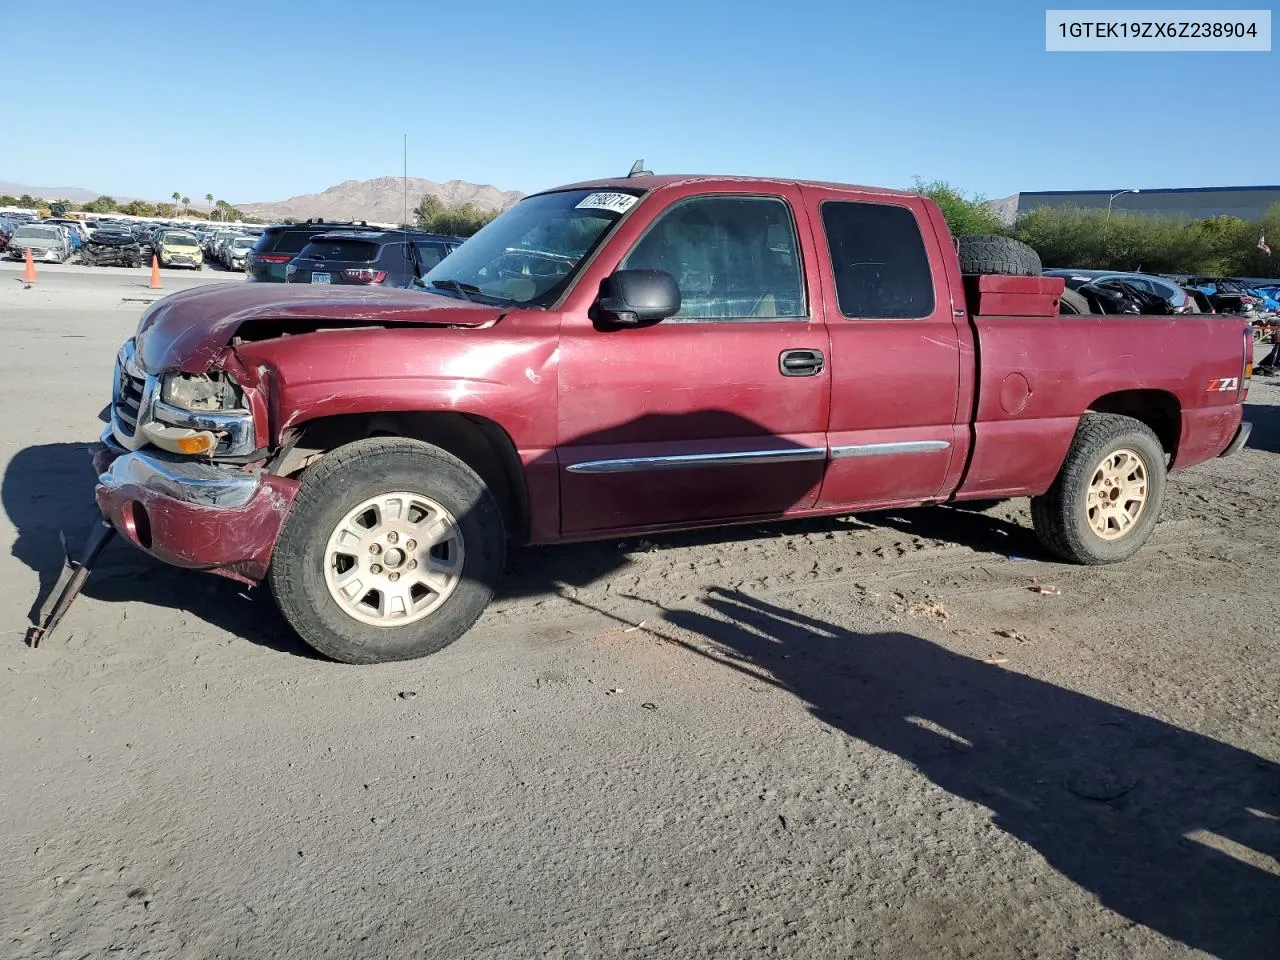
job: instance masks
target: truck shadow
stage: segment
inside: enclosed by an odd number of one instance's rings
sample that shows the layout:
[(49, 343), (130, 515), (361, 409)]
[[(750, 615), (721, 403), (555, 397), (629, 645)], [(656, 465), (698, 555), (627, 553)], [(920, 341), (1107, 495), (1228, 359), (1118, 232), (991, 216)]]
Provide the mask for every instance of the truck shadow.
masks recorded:
[(1253, 429), (1248, 444), (1248, 448), (1274, 453), (1280, 453), (1280, 406), (1251, 403), (1245, 403), (1244, 419), (1252, 423)]
[[(752, 523), (729, 527), (542, 547), (513, 548), (496, 595), (505, 598), (550, 596), (566, 586), (583, 587), (602, 581), (630, 563), (629, 552), (651, 545), (659, 550), (739, 543), (765, 538), (893, 529), (905, 535), (951, 541), (981, 552), (1044, 558), (1030, 530), (996, 517), (955, 508), (940, 507), (853, 516)], [(11, 554), (38, 574), (38, 590), (28, 614), (32, 623), (57, 580), (65, 554), (78, 558), (86, 534), (97, 515), (93, 494), (96, 478), (89, 459), (90, 443), (58, 443), (28, 447), (18, 452), (7, 466), (0, 489), (4, 510), (17, 531)], [(178, 609), (252, 642), (282, 652), (310, 657), (316, 656), (284, 622), (264, 585), (253, 589), (219, 577), (199, 574), (161, 564), (117, 537), (99, 559), (82, 595), (110, 603), (135, 602)]]
[(608, 577), (631, 562), (628, 554), (642, 549), (667, 550), (738, 544), (771, 538), (870, 533), (880, 530), (893, 530), (904, 536), (943, 541), (970, 548), (977, 553), (1061, 563), (1040, 545), (1031, 529), (998, 517), (949, 505), (831, 517), (751, 523), (739, 526), (548, 546), (531, 546), (513, 550), (497, 596), (508, 598), (537, 596), (556, 592), (560, 585), (584, 588)]
[[(67, 555), (78, 557), (86, 534), (98, 515), (94, 500), (95, 476), (88, 453), (91, 444), (59, 443), (29, 447), (18, 452), (9, 463), (0, 486), (0, 500), (16, 532), (11, 554), (38, 574), (38, 590), (27, 616), (34, 623), (43, 602), (54, 587), (63, 564), (65, 539)], [(178, 609), (236, 635), (278, 651), (311, 658), (319, 657), (289, 629), (264, 589), (248, 590), (245, 586), (222, 578), (179, 569), (158, 562), (117, 537), (101, 555), (81, 595), (110, 603), (136, 602)], [(62, 628), (74, 629), (75, 607)]]
[[(1040, 853), (1052, 868), (1098, 898), (1105, 907), (1182, 943), (1227, 960), (1276, 958), (1280, 927), (1280, 766), (1262, 757), (1156, 719), (956, 653), (906, 633), (862, 635), (736, 591), (716, 589), (704, 597), (702, 610), (667, 610), (665, 621), (722, 645), (731, 658), (711, 657), (717, 663), (760, 676), (800, 698), (816, 718), (856, 739), (909, 761), (920, 774), (949, 793), (990, 809), (997, 827)], [(931, 830), (928, 821), (920, 822), (922, 838)]]

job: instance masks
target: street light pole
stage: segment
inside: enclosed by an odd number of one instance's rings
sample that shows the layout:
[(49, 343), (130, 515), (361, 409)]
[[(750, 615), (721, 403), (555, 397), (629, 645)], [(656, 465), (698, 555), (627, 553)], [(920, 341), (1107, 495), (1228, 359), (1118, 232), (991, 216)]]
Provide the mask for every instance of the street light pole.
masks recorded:
[(1140, 190), (1136, 188), (1131, 188), (1114, 193), (1109, 198), (1107, 212), (1107, 221), (1109, 224), (1112, 208), (1112, 204), (1116, 197), (1130, 193), (1136, 194), (1140, 193)]

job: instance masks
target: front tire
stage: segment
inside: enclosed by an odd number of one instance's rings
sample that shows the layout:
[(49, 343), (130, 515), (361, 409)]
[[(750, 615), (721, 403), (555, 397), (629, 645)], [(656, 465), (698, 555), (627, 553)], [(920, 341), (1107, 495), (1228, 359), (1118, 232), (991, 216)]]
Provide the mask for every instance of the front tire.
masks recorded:
[(1079, 564), (1098, 565), (1119, 562), (1133, 555), (1148, 539), (1158, 519), (1166, 484), (1165, 452), (1153, 431), (1140, 421), (1126, 416), (1087, 413), (1081, 420), (1058, 478), (1044, 495), (1031, 498), (1033, 526), (1043, 545), (1063, 559)]
[(360, 664), (420, 658), (438, 651), (468, 631), (487, 606), (505, 561), (506, 535), (499, 506), (481, 478), (462, 461), (435, 446), (404, 438), (370, 438), (343, 446), (325, 456), (302, 475), (302, 485), (278, 540), (269, 574), (271, 587), (285, 619), (311, 647), (337, 661)]

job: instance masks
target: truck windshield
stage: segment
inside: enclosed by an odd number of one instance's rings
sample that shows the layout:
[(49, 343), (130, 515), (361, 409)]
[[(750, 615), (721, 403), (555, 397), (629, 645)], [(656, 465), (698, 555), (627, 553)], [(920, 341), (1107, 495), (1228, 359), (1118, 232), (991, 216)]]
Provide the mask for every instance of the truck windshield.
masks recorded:
[(639, 200), (640, 191), (608, 191), (583, 189), (542, 194), (524, 199), (475, 234), (425, 275), (420, 284), (437, 294), (496, 302), (539, 306), (549, 304), (568, 286), (580, 266), (628, 209)]

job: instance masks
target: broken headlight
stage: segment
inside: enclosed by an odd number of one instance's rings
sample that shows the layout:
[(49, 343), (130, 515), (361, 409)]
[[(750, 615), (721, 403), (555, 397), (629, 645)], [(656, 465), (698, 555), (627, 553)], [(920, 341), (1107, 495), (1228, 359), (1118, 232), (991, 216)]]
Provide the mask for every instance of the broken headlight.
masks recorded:
[(164, 402), (186, 410), (201, 412), (212, 412), (247, 409), (242, 392), (232, 379), (221, 371), (213, 370), (207, 375), (193, 375), (182, 373), (171, 373), (164, 377), (161, 393), (161, 397)]
[(172, 373), (165, 376), (160, 387), (160, 396), (151, 407), (151, 419), (142, 428), (148, 439), (162, 449), (178, 453), (231, 457), (243, 456), (253, 452), (256, 446), (252, 415), (241, 389), (227, 374), (214, 369), (207, 375)]

